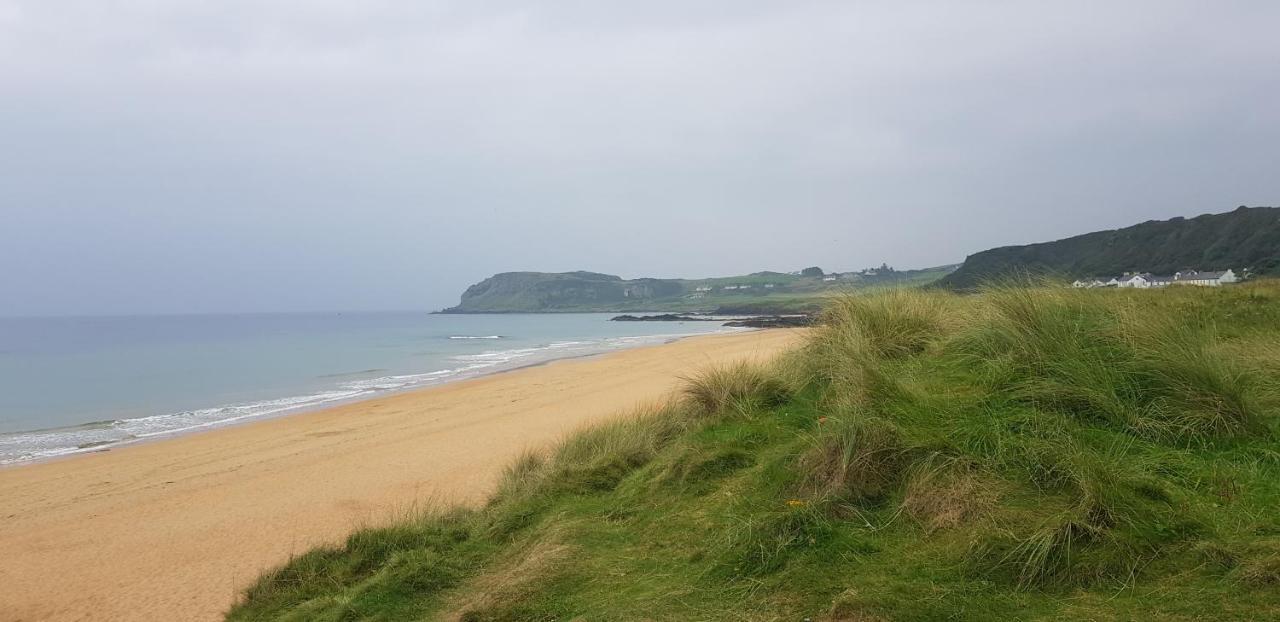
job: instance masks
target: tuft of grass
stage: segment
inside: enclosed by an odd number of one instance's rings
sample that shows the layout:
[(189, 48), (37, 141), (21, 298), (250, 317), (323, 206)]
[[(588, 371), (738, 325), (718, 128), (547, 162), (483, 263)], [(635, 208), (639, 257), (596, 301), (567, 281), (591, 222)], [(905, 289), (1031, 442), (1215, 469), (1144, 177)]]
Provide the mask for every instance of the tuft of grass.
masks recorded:
[(922, 353), (954, 324), (958, 313), (955, 296), (935, 291), (903, 289), (885, 292), (872, 296), (847, 295), (835, 298), (824, 312), (819, 329), (813, 338), (813, 342), (826, 345), (849, 356), (889, 359), (902, 358)]
[(696, 494), (703, 494), (710, 491), (716, 482), (733, 474), (756, 464), (756, 457), (747, 448), (731, 447), (710, 449), (703, 447), (692, 447), (683, 453), (658, 476), (659, 485)]
[(491, 504), (498, 504), (522, 496), (525, 492), (533, 489), (541, 481), (545, 474), (548, 460), (542, 451), (526, 450), (503, 469), (497, 488), (490, 501)]
[(834, 298), (824, 313), (818, 326), (812, 331), (805, 347), (790, 363), (792, 382), (805, 386), (816, 383), (826, 388), (830, 403), (846, 405), (863, 404), (875, 397), (890, 397), (897, 389), (895, 379), (886, 373), (883, 361), (904, 358), (920, 354), (941, 338), (958, 319), (954, 295), (940, 292), (917, 290), (895, 290), (871, 296), (848, 295)]
[(808, 549), (817, 549), (830, 542), (834, 533), (834, 521), (821, 503), (798, 503), (794, 501), (790, 504), (782, 504), (754, 513), (725, 531), (716, 544), (722, 560), (712, 571), (721, 576), (737, 579), (764, 576), (781, 570), (796, 553)]
[(468, 570), (468, 556), (458, 552), (477, 548), (472, 541), (474, 514), (468, 511), (424, 512), (392, 526), (358, 531), (352, 534), (341, 548), (322, 548), (311, 551), (266, 574), (245, 592), (245, 602), (229, 611), (228, 619), (256, 620), (261, 619), (340, 620), (379, 617), (409, 617), (418, 615), (426, 604), (406, 597), (411, 594), (436, 592), (456, 585)]
[(1174, 437), (1201, 442), (1216, 438), (1237, 438), (1267, 433), (1262, 406), (1264, 390), (1257, 373), (1241, 365), (1213, 347), (1218, 341), (1214, 327), (1193, 327), (1167, 322), (1155, 323), (1160, 329), (1152, 331), (1135, 350), (1136, 374), (1142, 384), (1156, 395), (1144, 405), (1148, 410), (1147, 418), (1155, 420)]
[(494, 561), (490, 569), (467, 580), (465, 590), (458, 593), (445, 606), (440, 618), (462, 622), (487, 622), (536, 619), (536, 613), (529, 610), (526, 602), (570, 563), (576, 549), (549, 536), (516, 548), (509, 555)]
[(1094, 584), (1099, 582), (1124, 583), (1140, 570), (1142, 566), (1177, 549), (1183, 541), (1200, 530), (1198, 522), (1177, 517), (1171, 496), (1164, 488), (1163, 482), (1146, 472), (1142, 464), (1132, 461), (1130, 444), (1122, 443), (1103, 449), (1072, 444), (1036, 455), (1041, 463), (1028, 474), (1048, 497), (1054, 510), (1029, 530), (1011, 526), (986, 536), (969, 550), (968, 561), (982, 573), (1014, 578), (1019, 588)]
[(786, 383), (770, 370), (762, 365), (745, 362), (740, 362), (730, 365), (711, 367), (685, 379), (683, 395), (692, 412), (705, 417), (738, 415), (743, 416), (760, 409), (778, 406), (789, 398), (790, 390)]
[(547, 483), (555, 491), (579, 494), (590, 494), (612, 490), (627, 474), (646, 464), (684, 429), (685, 423), (676, 410), (662, 410), (655, 413), (629, 416), (597, 425), (567, 439), (554, 453), (549, 465)]
[(972, 462), (934, 454), (927, 459), (919, 461), (908, 477), (902, 500), (902, 508), (906, 514), (922, 525), (927, 532), (950, 529), (981, 520), (990, 513), (999, 496), (1002, 484), (990, 476), (984, 476)]
[(1250, 587), (1265, 589), (1274, 589), (1280, 585), (1280, 554), (1273, 553), (1264, 557), (1249, 560), (1243, 563), (1237, 570), (1235, 574), (1235, 579)]
[(612, 491), (628, 475), (651, 461), (661, 450), (694, 424), (685, 407), (674, 403), (643, 407), (630, 414), (586, 428), (566, 439), (545, 457), (538, 452), (526, 452), (505, 470), (495, 494), (491, 499), (488, 529), (491, 536), (509, 535), (533, 523), (558, 495), (596, 495)]
[(878, 418), (862, 416), (843, 419), (829, 419), (821, 432), (815, 435), (811, 446), (800, 458), (797, 467), (801, 474), (802, 490), (811, 495), (875, 502), (883, 499), (901, 479), (910, 459), (909, 450), (899, 429), (891, 423)]

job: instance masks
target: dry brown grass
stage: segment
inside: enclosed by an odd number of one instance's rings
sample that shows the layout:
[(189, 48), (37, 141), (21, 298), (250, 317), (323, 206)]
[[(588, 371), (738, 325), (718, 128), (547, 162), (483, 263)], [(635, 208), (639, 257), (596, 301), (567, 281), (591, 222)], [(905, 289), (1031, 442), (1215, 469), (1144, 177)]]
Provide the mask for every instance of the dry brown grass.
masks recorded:
[(1235, 578), (1243, 584), (1259, 588), (1275, 589), (1280, 586), (1280, 553), (1273, 553), (1244, 560), (1235, 573)]
[(891, 619), (869, 611), (860, 601), (862, 600), (856, 588), (848, 588), (836, 597), (827, 615), (822, 618), (823, 622), (887, 622)]
[(470, 579), (454, 592), (457, 596), (446, 608), (440, 619), (456, 622), (463, 622), (485, 618), (487, 613), (500, 611), (534, 594), (542, 583), (555, 575), (567, 562), (575, 551), (574, 547), (564, 544), (560, 538), (547, 537), (537, 540), (490, 567), (486, 572)]
[(809, 450), (801, 456), (798, 467), (802, 475), (802, 488), (808, 494), (844, 496), (856, 499), (872, 499), (884, 496), (901, 478), (907, 460), (906, 447), (899, 430), (891, 424), (879, 419), (855, 416), (844, 420), (831, 419), (828, 429), (818, 435)]
[(993, 508), (999, 495), (997, 484), (963, 467), (943, 466), (935, 468), (918, 468), (907, 483), (902, 504), (904, 512), (922, 525), (927, 532), (952, 528), (978, 519)]

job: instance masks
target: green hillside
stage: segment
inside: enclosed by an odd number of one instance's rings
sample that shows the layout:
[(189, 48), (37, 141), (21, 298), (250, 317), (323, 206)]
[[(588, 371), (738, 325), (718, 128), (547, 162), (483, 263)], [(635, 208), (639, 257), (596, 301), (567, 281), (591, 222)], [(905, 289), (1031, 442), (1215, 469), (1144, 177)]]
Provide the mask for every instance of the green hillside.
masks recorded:
[(442, 311), (448, 313), (690, 311), (746, 312), (792, 310), (816, 311), (825, 297), (853, 289), (923, 285), (935, 282), (957, 266), (952, 265), (918, 270), (897, 271), (887, 266), (863, 271), (812, 276), (775, 272), (760, 272), (742, 276), (698, 279), (665, 279), (645, 278), (625, 280), (617, 276), (583, 271), (563, 273), (519, 272), (500, 273), (470, 287), (463, 293), (459, 305)]
[(673, 402), (579, 433), (548, 453), (531, 453), (509, 467), (496, 495), (481, 509), (442, 508), (396, 525), (357, 532), (343, 546), (315, 550), (264, 576), (229, 615), (232, 620), (447, 620), (481, 621), (620, 620), (1273, 620), (1280, 609), (1280, 452), (1277, 417), (1280, 388), (1280, 284), (1258, 282), (1229, 288), (1175, 288), (1143, 291), (1007, 288), (970, 296), (906, 289), (834, 299), (805, 347), (767, 367), (741, 365), (705, 370)]
[(1143, 223), (1122, 229), (1096, 232), (1051, 242), (996, 248), (971, 255), (958, 269), (940, 281), (940, 285), (957, 289), (971, 289), (984, 281), (1033, 274), (1050, 274), (1067, 278), (1123, 274), (1127, 272), (1149, 272), (1168, 275), (1181, 270), (1251, 270), (1253, 274), (1280, 275), (1280, 208), (1259, 207), (1255, 208), (1240, 207), (1232, 212)]

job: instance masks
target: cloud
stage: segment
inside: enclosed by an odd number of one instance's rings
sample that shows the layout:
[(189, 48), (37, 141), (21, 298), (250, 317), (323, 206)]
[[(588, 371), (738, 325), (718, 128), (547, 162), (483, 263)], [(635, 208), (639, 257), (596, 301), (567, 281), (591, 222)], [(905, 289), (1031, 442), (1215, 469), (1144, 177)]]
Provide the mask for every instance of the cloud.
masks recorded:
[(1275, 202), (1279, 182), (1271, 172), (1280, 118), (1271, 103), (1280, 91), (1280, 46), (1270, 32), (1280, 6), (1269, 2), (976, 2), (647, 2), (626, 6), (594, 2), (232, 2), (0, 0), (0, 205), (14, 225), (0, 233), (5, 264), (39, 257), (38, 270), (3, 271), (0, 287), (23, 294), (12, 312), (427, 307), (448, 305), (464, 285), (497, 270), (584, 268), (638, 275), (703, 275), (811, 265), (847, 269), (886, 261), (905, 267), (950, 262), (988, 246), (1052, 238), (1145, 220)]

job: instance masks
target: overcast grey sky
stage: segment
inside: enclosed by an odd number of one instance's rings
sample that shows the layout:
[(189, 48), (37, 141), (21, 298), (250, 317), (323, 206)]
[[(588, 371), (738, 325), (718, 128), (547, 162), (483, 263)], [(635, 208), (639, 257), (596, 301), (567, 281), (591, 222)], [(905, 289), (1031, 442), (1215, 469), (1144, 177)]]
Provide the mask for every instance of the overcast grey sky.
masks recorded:
[(432, 308), (451, 305), (465, 286), (497, 271), (590, 269), (627, 276), (712, 276), (813, 265), (846, 270), (886, 262), (905, 268), (951, 263), (991, 246), (1038, 241), (1153, 219), (1280, 202), (1280, 1), (865, 2), (665, 2), (446, 2), (383, 0), (0, 0), (0, 315)]

